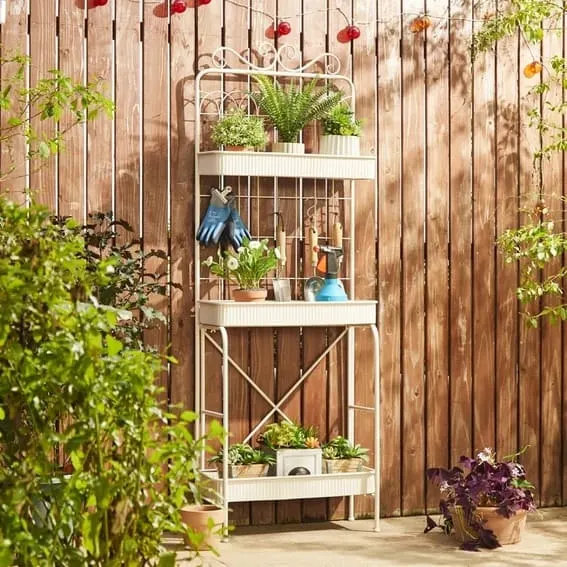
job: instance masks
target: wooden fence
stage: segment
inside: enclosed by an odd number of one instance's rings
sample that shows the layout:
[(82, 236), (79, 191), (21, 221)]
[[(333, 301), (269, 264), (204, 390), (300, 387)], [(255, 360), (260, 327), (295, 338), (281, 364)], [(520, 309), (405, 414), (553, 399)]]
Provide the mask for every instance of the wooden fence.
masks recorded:
[[(531, 85), (520, 71), (533, 57), (522, 41), (511, 38), (471, 64), (468, 48), (472, 29), (490, 7), (490, 1), (474, 14), (472, 0), (414, 0), (216, 0), (197, 8), (192, 0), (186, 12), (168, 17), (166, 5), (147, 0), (110, 0), (106, 6), (94, 7), (92, 0), (8, 0), (8, 20), (1, 28), (2, 50), (31, 54), (31, 82), (55, 67), (76, 78), (103, 76), (117, 108), (114, 121), (101, 119), (69, 134), (66, 151), (29, 179), (40, 200), (58, 213), (83, 219), (88, 211), (112, 211), (140, 232), (145, 247), (167, 250), (171, 278), (182, 285), (163, 305), (170, 325), (153, 332), (153, 339), (179, 360), (163, 378), (171, 402), (193, 404), (193, 131), (194, 75), (214, 49), (224, 44), (242, 52), (268, 38), (273, 16), (288, 20), (292, 33), (278, 40), (298, 47), (306, 60), (322, 51), (333, 51), (358, 87), (357, 114), (364, 120), (364, 146), (378, 155), (378, 193), (365, 185), (358, 196), (357, 251), (360, 257), (357, 287), (359, 298), (378, 298), (382, 349), (382, 514), (416, 514), (435, 506), (439, 494), (423, 478), (426, 466), (452, 464), (462, 454), (493, 446), (502, 456), (530, 443), (523, 462), (538, 488), (537, 499), (543, 505), (567, 504), (567, 387), (564, 327), (547, 325), (529, 332), (520, 320), (514, 292), (519, 270), (503, 263), (494, 246), (496, 235), (518, 222), (520, 197), (532, 189), (531, 152), (542, 140), (527, 128), (525, 94)], [(276, 358), (272, 358), (273, 332), (256, 330), (233, 341), (235, 351), (261, 383), (279, 393), (286, 388), (287, 373), (306, 366), (327, 335), (279, 331)], [(287, 408), (293, 416), (320, 427), (324, 435), (338, 432), (343, 422), (340, 357), (330, 357)], [(240, 523), (274, 523), (344, 516), (344, 503), (339, 500), (240, 504), (234, 514)], [(244, 386), (235, 386), (231, 400), (236, 438), (262, 409)], [(357, 379), (362, 400), (371, 395), (369, 336), (362, 334), (357, 356)], [(545, 164), (544, 180), (549, 191), (565, 195), (564, 159), (559, 155)], [(427, 33), (411, 34), (408, 23), (424, 9), (436, 17)], [(340, 33), (351, 19), (361, 27), (361, 38), (344, 44)], [(540, 46), (544, 53), (560, 50), (564, 38), (555, 36)], [(362, 442), (370, 442), (370, 420), (358, 426)], [(356, 507), (361, 516), (371, 510), (361, 498)], [(15, 192), (25, 187), (24, 179), (11, 184)]]

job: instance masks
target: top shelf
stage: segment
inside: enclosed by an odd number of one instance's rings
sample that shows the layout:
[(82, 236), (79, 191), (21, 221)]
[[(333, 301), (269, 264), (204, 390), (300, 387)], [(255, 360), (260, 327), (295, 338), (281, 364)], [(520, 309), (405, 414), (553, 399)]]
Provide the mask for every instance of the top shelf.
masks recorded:
[(200, 175), (303, 178), (326, 179), (375, 180), (376, 172), (376, 158), (372, 156), (344, 156), (313, 154), (298, 154), (267, 152), (252, 152), (209, 151), (198, 153), (198, 166)]

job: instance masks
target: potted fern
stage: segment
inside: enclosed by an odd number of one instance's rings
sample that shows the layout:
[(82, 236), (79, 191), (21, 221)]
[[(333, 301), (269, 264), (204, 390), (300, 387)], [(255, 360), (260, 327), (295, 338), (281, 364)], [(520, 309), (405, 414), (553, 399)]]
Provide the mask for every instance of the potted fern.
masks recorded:
[(284, 88), (277, 82), (268, 77), (260, 75), (255, 77), (259, 90), (251, 94), (261, 112), (266, 114), (278, 133), (278, 142), (272, 144), (272, 151), (287, 153), (304, 153), (304, 144), (299, 142), (301, 131), (310, 121), (323, 119), (340, 101), (343, 94), (339, 91), (332, 91), (326, 86), (318, 86), (318, 80), (314, 79), (302, 87), (291, 84)]
[(353, 112), (347, 104), (343, 102), (334, 107), (326, 117), (322, 119), (323, 133), (320, 139), (320, 153), (324, 154), (348, 156), (356, 156), (360, 155), (361, 120), (355, 119)]
[(212, 129), (212, 141), (226, 150), (231, 151), (240, 151), (254, 149), (263, 147), (267, 141), (262, 118), (257, 116), (250, 116), (244, 113), (243, 109), (238, 109), (229, 113), (216, 122)]

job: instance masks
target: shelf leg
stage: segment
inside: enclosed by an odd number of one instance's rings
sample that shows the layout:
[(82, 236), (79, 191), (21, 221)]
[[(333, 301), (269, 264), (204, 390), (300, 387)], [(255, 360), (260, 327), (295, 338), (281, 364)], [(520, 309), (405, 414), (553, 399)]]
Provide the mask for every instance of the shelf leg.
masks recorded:
[(224, 534), (222, 542), (228, 541), (229, 511), (228, 493), (229, 465), (228, 461), (229, 441), (228, 435), (229, 429), (229, 365), (228, 356), (229, 352), (228, 337), (228, 333), (224, 327), (220, 327), (219, 330), (221, 338), (222, 352), (222, 394), (224, 435), (223, 440), (223, 499), (224, 515), (223, 530)]
[(374, 532), (380, 532), (380, 501), (381, 467), (381, 439), (380, 435), (381, 421), (380, 371), (380, 356), (379, 333), (376, 325), (372, 325), (371, 328), (373, 338), (374, 354), (374, 379), (375, 401), (374, 423), (375, 455), (374, 469), (375, 473), (374, 517)]
[[(354, 407), (355, 403), (355, 329), (349, 326), (347, 337), (347, 409), (347, 438), (354, 445), (355, 427), (355, 411)], [(348, 521), (355, 521), (354, 505), (355, 501), (355, 496), (348, 496)]]
[[(206, 389), (205, 350), (206, 330), (199, 328), (199, 362), (197, 382), (199, 386), (196, 390), (195, 397), (198, 409), (196, 410), (198, 423), (197, 436), (199, 439), (205, 435), (206, 427), (206, 418), (204, 413), (206, 410)], [(203, 451), (200, 458), (200, 464), (201, 470), (205, 468), (205, 452)]]

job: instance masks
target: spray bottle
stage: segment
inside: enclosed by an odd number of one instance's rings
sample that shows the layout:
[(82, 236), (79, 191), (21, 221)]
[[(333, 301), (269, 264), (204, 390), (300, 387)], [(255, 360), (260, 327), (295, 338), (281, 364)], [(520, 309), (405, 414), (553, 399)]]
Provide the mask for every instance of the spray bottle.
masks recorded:
[(342, 248), (330, 246), (322, 246), (318, 248), (322, 255), (317, 265), (317, 269), (325, 274), (324, 284), (318, 292), (315, 298), (316, 301), (348, 301), (342, 282), (338, 279), (338, 271), (341, 257), (343, 256), (343, 252)]

